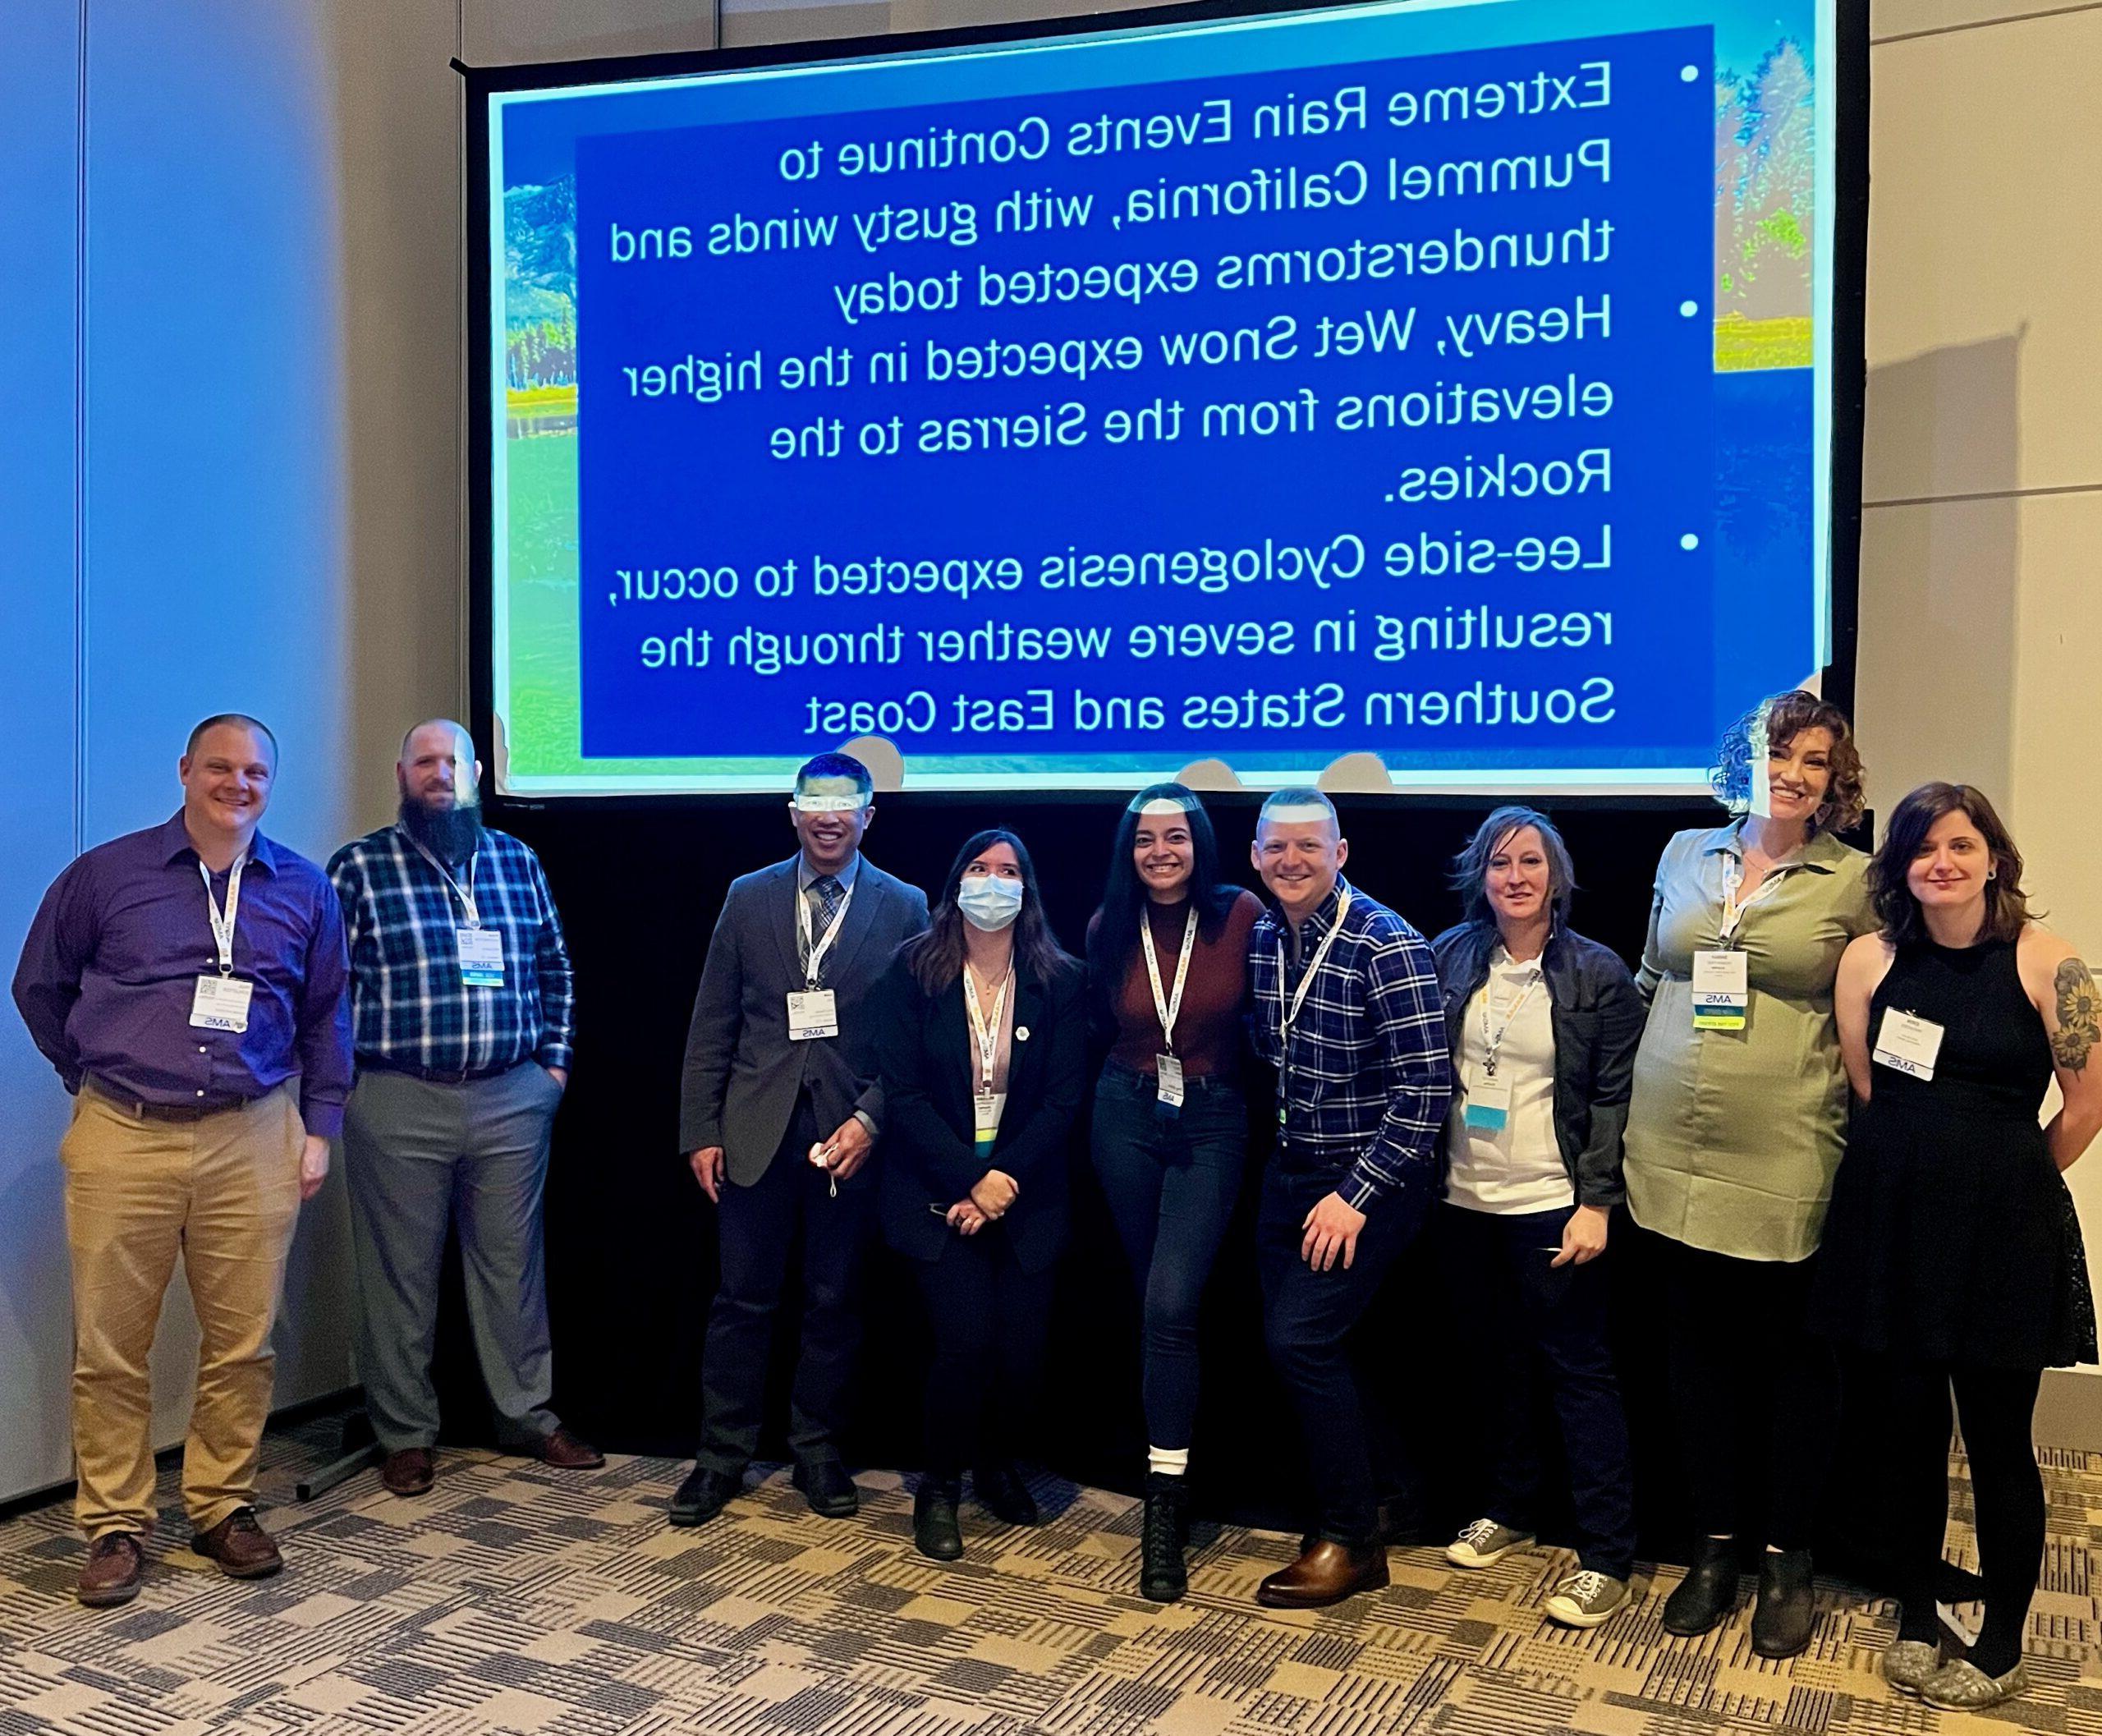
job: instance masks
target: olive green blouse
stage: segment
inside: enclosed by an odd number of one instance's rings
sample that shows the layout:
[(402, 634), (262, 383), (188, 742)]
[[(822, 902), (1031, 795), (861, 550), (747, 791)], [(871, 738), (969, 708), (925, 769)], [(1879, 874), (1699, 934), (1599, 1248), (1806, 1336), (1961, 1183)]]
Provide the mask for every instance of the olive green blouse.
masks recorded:
[(1746, 955), (1750, 995), (1746, 1028), (1737, 1031), (1695, 1029), (1690, 981), (1695, 951), (1719, 948), (1727, 873), (1742, 870), (1741, 821), (1714, 830), (1680, 832), (1668, 843), (1659, 866), (1638, 985), (1651, 1003), (1636, 1062), (1624, 1146), (1627, 1207), (1641, 1226), (1696, 1248), (1745, 1259), (1796, 1262), (1815, 1251), (1847, 1131), (1847, 1091), (1833, 1016), (1833, 990), (1840, 956), (1852, 939), (1877, 926), (1866, 880), (1867, 857), (1829, 835), (1819, 834), (1773, 870), (1778, 883), (1744, 907), (1733, 944)]

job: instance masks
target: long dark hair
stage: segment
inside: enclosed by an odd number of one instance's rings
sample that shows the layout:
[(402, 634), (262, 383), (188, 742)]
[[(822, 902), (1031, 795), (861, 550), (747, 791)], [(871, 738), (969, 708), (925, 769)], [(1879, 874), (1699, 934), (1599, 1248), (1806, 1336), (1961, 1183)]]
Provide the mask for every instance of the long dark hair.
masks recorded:
[(934, 996), (960, 981), (966, 953), (966, 921), (956, 902), (964, 870), (985, 850), (1003, 843), (1014, 851), (1024, 889), (1023, 902), (1013, 928), (1016, 962), (1041, 982), (1051, 982), (1077, 963), (1059, 944), (1045, 916), (1031, 857), (1018, 835), (1005, 828), (991, 828), (971, 835), (957, 852), (932, 910), (929, 928), (902, 944), (898, 953), (924, 992)]
[(1148, 786), (1136, 796), (1120, 820), (1114, 835), (1103, 897), (1086, 941), (1086, 953), (1091, 980), (1105, 992), (1113, 994), (1136, 953), (1148, 893), (1134, 866), (1134, 841), (1144, 806), (1155, 800), (1182, 803), (1191, 839), (1192, 868), (1188, 895), (1198, 914), (1200, 935), (1216, 939), (1241, 889), (1221, 881), (1219, 851), (1213, 826), (1195, 794), (1180, 783), (1168, 782)]
[(1976, 827), (1991, 855), (1993, 872), (1985, 888), (1985, 915), (1979, 940), (2008, 941), (2017, 939), (2030, 917), (2026, 895), (2020, 884), (2024, 863), (2010, 834), (1983, 792), (1969, 785), (1932, 781), (1910, 792), (1892, 811), (1884, 840), (1871, 859), (1867, 879), (1884, 935), (1894, 945), (1929, 939), (1921, 907), (1908, 883), (1908, 871), (1934, 824), (1948, 813), (1962, 811)]
[(1462, 921), (1495, 927), (1495, 916), (1485, 888), (1489, 860), (1514, 833), (1530, 827), (1539, 832), (1549, 871), (1549, 901), (1555, 925), (1566, 925), (1572, 896), (1576, 886), (1572, 860), (1559, 831), (1544, 814), (1526, 806), (1507, 806), (1495, 810), (1485, 818), (1466, 847), (1453, 860), (1449, 882), (1462, 900)]

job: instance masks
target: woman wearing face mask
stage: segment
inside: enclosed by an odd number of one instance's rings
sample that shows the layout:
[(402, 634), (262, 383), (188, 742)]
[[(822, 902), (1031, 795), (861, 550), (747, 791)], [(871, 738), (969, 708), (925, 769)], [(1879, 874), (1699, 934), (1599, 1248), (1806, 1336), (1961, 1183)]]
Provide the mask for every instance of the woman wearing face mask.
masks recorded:
[(1764, 1459), (1765, 1503), (1755, 1518), (1763, 1555), (1751, 1639), (1760, 1656), (1790, 1657), (1807, 1646), (1815, 1626), (1810, 1542), (1838, 1408), (1837, 1365), (1829, 1345), (1807, 1334), (1804, 1314), (1827, 1201), (1846, 1137), (1847, 1093), (1831, 1001), (1839, 959), (1850, 941), (1875, 927), (1862, 856), (1835, 837), (1863, 812), (1861, 762), (1838, 708), (1799, 690), (1774, 697), (1733, 725), (1711, 778), (1718, 799), (1740, 817), (1719, 829), (1677, 834), (1660, 861), (1638, 985), (1651, 1003), (1637, 1055), (1625, 1143), (1627, 1208), (1636, 1223), (1663, 1239), (1666, 1330), (1680, 1450), (1700, 1536), (1688, 1573), (1665, 1604), (1661, 1625), (1677, 1636), (1705, 1633), (1733, 1613), (1737, 1585), (1740, 1462)]
[[(1812, 1311), (1817, 1327), (1860, 1353), (1871, 1411), (1891, 1434), (1885, 1466), (1902, 1614), (1883, 1669), (1893, 1686), (1945, 1709), (1978, 1710), (2022, 1692), (2022, 1639), (2045, 1540), (2046, 1505), (2030, 1434), (2043, 1368), (2095, 1360), (2095, 1322), (2072, 1203), (2060, 1178), (2102, 1127), (2102, 996), (2072, 947), (2028, 919), (2020, 853), (1987, 799), (1969, 786), (1930, 783), (1898, 804), (1869, 874), (1881, 929), (1852, 943), (1839, 966), (1835, 1008), (1845, 1065), (1857, 1102), (1848, 1152), (1835, 1183)], [(1985, 1623), (1968, 1656), (1941, 1662), (1934, 1587), (1948, 1512), (1952, 1387), (1969, 1463), (1985, 1599)], [(2038, 1112), (2054, 1074), (2063, 1105), (2047, 1127)]]
[(1150, 1445), (1139, 1589), (1150, 1601), (1173, 1601), (1186, 1591), (1186, 1474), (1198, 1395), (1198, 1323), (1204, 1289), (1234, 1206), (1246, 1161), (1248, 1120), (1240, 1081), (1248, 935), (1263, 907), (1251, 893), (1221, 881), (1214, 830), (1197, 797), (1181, 783), (1154, 784), (1134, 798), (1118, 828), (1103, 901), (1087, 931), (1090, 1015), (1111, 1051), (1097, 1085), (1091, 1134), (1095, 1168), (1142, 1298), (1145, 1338), (1143, 1396)]
[(1085, 1059), (1082, 972), (1050, 933), (1026, 849), (1012, 832), (995, 829), (975, 834), (957, 853), (927, 930), (902, 946), (885, 981), (876, 1052), (887, 1105), (880, 1206), (888, 1242), (915, 1262), (935, 1340), (923, 1416), (926, 1469), (915, 1498), (915, 1544), (925, 1555), (951, 1561), (963, 1553), (957, 1509), (963, 1472), (971, 1469), (978, 1501), (1007, 1524), (1035, 1524), (1037, 1507), (1014, 1466), (1044, 1350), (1054, 1261), (1066, 1229), (1067, 1140), (1085, 1085)]
[(1439, 1244), (1462, 1316), (1482, 1326), (1493, 1470), (1488, 1508), (1448, 1546), (1448, 1559), (1462, 1568), (1485, 1568), (1531, 1544), (1540, 1483), (1536, 1368), (1544, 1372), (1558, 1422), (1579, 1539), (1577, 1572), (1564, 1578), (1543, 1605), (1550, 1619), (1579, 1629), (1600, 1626), (1627, 1602), (1636, 1545), (1627, 1429), (1607, 1335), (1605, 1253), (1612, 1209), (1622, 1200), (1622, 1141), (1635, 1053), (1645, 1012), (1627, 967), (1609, 949), (1567, 928), (1574, 871), (1558, 829), (1533, 809), (1507, 806), (1489, 815), (1453, 865), (1466, 919), (1434, 942), (1457, 1086), (1441, 1150), (1448, 1168), (1444, 1202), (1438, 1212)]

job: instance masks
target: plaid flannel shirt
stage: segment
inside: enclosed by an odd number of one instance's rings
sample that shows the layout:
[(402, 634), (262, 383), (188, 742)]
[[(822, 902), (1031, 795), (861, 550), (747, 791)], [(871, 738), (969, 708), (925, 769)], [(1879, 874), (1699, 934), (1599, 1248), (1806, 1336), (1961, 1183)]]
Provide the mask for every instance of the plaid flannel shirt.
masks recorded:
[(568, 1068), (573, 1057), (573, 976), (561, 925), (539, 863), (530, 847), (503, 833), (485, 829), (473, 866), (472, 893), (482, 926), (500, 932), (504, 966), (502, 987), (468, 986), (462, 981), (456, 931), (466, 924), (461, 902), (444, 876), (397, 826), (389, 826), (346, 845), (331, 859), (328, 871), (343, 905), (350, 955), (356, 1054), (360, 1063), (466, 1075), (493, 1072), (531, 1058), (544, 1067)]
[(1435, 1145), (1448, 1109), (1451, 1076), (1443, 1006), (1432, 954), (1422, 935), (1399, 916), (1342, 879), (1302, 927), (1301, 959), (1310, 959), (1336, 920), (1342, 890), (1351, 890), (1351, 907), (1291, 1026), (1288, 1054), (1281, 1032), (1285, 997), (1297, 990), (1301, 971), (1290, 965), (1289, 925), (1273, 904), (1257, 921), (1249, 940), (1254, 1047), (1262, 1059), (1279, 1068), (1280, 1150), (1296, 1167), (1333, 1171), (1338, 1194), (1357, 1210), (1399, 1191), (1430, 1197), (1436, 1181)]

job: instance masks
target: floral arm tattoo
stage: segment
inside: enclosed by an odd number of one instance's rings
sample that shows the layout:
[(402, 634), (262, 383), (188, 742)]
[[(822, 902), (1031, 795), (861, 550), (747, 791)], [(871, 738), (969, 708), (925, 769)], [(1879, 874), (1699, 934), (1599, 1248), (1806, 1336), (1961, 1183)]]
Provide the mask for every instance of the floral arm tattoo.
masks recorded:
[(2050, 1038), (2054, 1062), (2062, 1070), (2077, 1074), (2083, 1070), (2097, 1044), (2102, 1042), (2102, 995), (2087, 966), (2076, 957), (2064, 960), (2057, 968), (2054, 981), (2058, 1028)]

